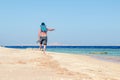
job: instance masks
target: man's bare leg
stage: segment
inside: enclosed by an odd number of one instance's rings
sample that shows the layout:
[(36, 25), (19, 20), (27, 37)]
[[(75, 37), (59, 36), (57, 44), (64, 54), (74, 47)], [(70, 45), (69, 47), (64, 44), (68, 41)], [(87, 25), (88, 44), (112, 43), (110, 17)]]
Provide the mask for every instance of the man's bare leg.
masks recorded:
[(43, 53), (46, 54), (46, 45), (44, 45), (44, 48)]
[(40, 44), (39, 50), (42, 50), (42, 44)]

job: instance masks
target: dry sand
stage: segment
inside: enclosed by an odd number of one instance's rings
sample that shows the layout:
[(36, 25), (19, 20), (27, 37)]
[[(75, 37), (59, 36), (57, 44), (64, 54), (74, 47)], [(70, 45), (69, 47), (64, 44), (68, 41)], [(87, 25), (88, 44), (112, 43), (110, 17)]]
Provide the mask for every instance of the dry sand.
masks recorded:
[(99, 60), (92, 58), (88, 56), (78, 55), (68, 54), (49, 52), (47, 52), (47, 55), (45, 55), (40, 51), (37, 49), (11, 49), (0, 47), (0, 80), (120, 80), (120, 64), (109, 62)]

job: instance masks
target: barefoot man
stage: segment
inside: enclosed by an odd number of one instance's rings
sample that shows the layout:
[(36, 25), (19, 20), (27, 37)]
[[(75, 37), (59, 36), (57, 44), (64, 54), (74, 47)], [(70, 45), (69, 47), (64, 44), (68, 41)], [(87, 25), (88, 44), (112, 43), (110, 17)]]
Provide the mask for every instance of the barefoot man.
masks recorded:
[[(42, 52), (45, 54), (46, 54), (45, 51), (46, 51), (47, 41), (47, 32), (49, 31), (53, 31), (55, 30), (51, 28), (47, 28), (44, 22), (42, 22), (40, 26), (40, 28), (38, 32), (38, 40), (40, 44), (40, 50), (44, 51)], [(42, 45), (44, 45), (43, 49), (42, 49)]]

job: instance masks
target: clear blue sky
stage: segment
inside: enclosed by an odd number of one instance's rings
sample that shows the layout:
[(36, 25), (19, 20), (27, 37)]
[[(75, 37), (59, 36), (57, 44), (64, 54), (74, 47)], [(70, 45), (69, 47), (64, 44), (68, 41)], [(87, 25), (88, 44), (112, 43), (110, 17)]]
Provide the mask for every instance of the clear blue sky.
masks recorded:
[(0, 0), (0, 45), (7, 45), (28, 44), (36, 44), (37, 38), (38, 29), (41, 22), (45, 22), (48, 27), (54, 28), (57, 29), (53, 32), (49, 32), (48, 35), (48, 44), (57, 43), (68, 44), (89, 45), (120, 45), (120, 0)]

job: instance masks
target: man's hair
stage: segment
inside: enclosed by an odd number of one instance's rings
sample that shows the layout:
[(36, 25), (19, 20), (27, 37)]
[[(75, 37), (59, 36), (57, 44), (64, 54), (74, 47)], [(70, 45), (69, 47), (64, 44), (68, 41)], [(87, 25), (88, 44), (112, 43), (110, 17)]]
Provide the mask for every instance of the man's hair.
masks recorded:
[(44, 21), (43, 23), (42, 21), (41, 25), (45, 25)]

